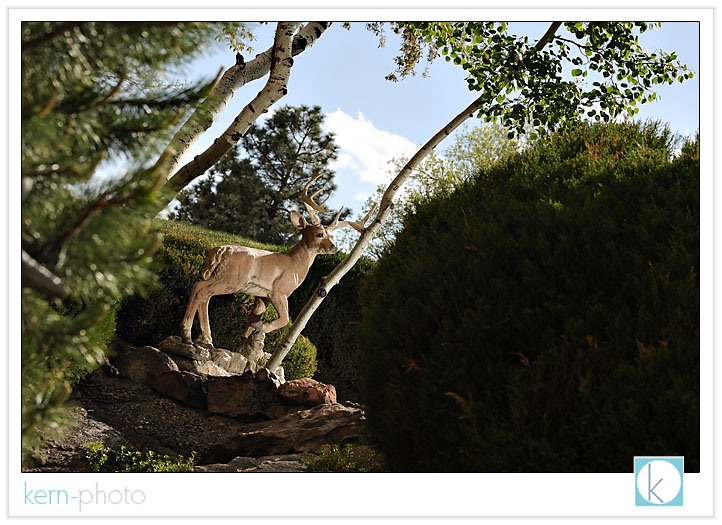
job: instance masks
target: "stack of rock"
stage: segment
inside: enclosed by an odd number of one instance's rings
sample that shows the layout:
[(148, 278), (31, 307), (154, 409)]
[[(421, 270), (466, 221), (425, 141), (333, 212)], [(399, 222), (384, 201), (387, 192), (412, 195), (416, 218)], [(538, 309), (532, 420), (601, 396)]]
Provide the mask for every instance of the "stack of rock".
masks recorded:
[(309, 378), (286, 381), (281, 365), (272, 372), (263, 367), (271, 355), (258, 348), (245, 347), (245, 354), (217, 348), (197, 342), (193, 344), (183, 343), (179, 336), (171, 336), (161, 342), (157, 347), (127, 347), (112, 361), (120, 376), (138, 383), (146, 384), (165, 396), (189, 406), (232, 417), (259, 416), (275, 419), (303, 409), (324, 405), (338, 404), (334, 386), (324, 384)]
[[(236, 352), (214, 347), (198, 341), (192, 344), (183, 343), (179, 336), (169, 336), (158, 345), (158, 349), (167, 354), (173, 354), (181, 369), (191, 372), (214, 376), (226, 376), (242, 374), (249, 370), (254, 373), (263, 368), (272, 355), (266, 352), (257, 346), (243, 346), (240, 352)], [(285, 382), (283, 367), (279, 365), (273, 372), (279, 379), (281, 383)]]

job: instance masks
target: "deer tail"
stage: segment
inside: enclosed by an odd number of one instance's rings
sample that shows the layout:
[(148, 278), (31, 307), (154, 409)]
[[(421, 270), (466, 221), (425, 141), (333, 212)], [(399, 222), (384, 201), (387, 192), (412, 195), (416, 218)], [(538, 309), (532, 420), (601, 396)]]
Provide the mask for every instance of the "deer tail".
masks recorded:
[(201, 279), (204, 281), (209, 280), (224, 261), (227, 253), (231, 248), (228, 246), (219, 246), (211, 249), (206, 256), (201, 269)]

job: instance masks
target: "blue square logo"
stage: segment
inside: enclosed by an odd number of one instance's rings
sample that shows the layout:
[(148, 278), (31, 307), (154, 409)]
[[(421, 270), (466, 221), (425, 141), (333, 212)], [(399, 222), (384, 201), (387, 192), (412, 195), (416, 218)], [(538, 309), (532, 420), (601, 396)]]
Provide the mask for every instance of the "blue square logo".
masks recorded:
[(683, 506), (684, 457), (634, 457), (634, 463), (636, 506)]

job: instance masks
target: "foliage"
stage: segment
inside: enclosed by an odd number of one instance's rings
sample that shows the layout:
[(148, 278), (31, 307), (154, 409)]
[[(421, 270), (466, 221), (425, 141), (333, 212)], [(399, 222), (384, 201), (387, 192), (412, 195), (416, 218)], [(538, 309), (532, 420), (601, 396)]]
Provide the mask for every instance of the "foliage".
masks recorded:
[[(317, 361), (317, 348), (308, 338), (303, 335), (299, 335), (292, 348), (287, 355), (282, 364), (284, 369), (284, 375), (286, 380), (298, 379), (307, 377), (312, 378), (316, 373), (318, 364)], [(276, 347), (278, 343), (287, 332), (290, 326), (290, 321), (288, 325), (278, 330), (267, 335), (265, 342), (265, 351), (272, 352)], [(277, 314), (272, 318), (278, 318)]]
[(382, 472), (384, 467), (384, 459), (379, 453), (366, 446), (355, 446), (349, 443), (342, 448), (338, 445), (325, 444), (321, 446), (321, 452), (319, 456), (309, 453), (304, 453), (300, 459), (306, 466), (308, 471), (315, 472)]
[(321, 131), (324, 117), (320, 106), (304, 107), (285, 106), (276, 111), (261, 125), (253, 125), (241, 139), (242, 149), (236, 145), (211, 169), (209, 177), (181, 193), (178, 208), (170, 215), (170, 219), (181, 220), (212, 229), (230, 232), (271, 244), (285, 244), (297, 235), (297, 230), (288, 220), (289, 211), (302, 209), (301, 192), (306, 183), (315, 175), (324, 172), (310, 189), (325, 188), (320, 198), (336, 189), (333, 183), (333, 173), (327, 166), (337, 157), (333, 134)]
[[(112, 326), (114, 306), (122, 294), (143, 292), (152, 279), (147, 259), (159, 240), (148, 231), (149, 220), (158, 210), (160, 173), (146, 167), (152, 163), (180, 117), (204, 95), (210, 84), (165, 86), (161, 76), (176, 70), (212, 44), (219, 24), (167, 22), (27, 22), (22, 24), (21, 91), (23, 200), (21, 241), (23, 251), (62, 281), (66, 296), (48, 299), (29, 286), (22, 291), (22, 409), (23, 461), (27, 462), (39, 443), (38, 431), (58, 429), (71, 382), (101, 361)], [(98, 181), (93, 177), (100, 165), (107, 171), (118, 160), (126, 160), (127, 170), (112, 180)]]
[(188, 458), (181, 456), (174, 458), (167, 455), (159, 455), (151, 450), (145, 451), (131, 450), (124, 446), (118, 447), (106, 447), (102, 442), (98, 441), (87, 444), (84, 451), (84, 457), (88, 461), (93, 472), (155, 473), (160, 472), (190, 472), (195, 464), (195, 451)]
[(694, 74), (678, 61), (675, 53), (645, 51), (639, 44), (639, 35), (650, 29), (650, 24), (643, 22), (566, 22), (542, 50), (535, 49), (538, 41), (530, 41), (529, 37), (510, 34), (511, 25), (505, 22), (411, 22), (392, 24), (393, 30), (402, 35), (402, 46), (395, 73), (388, 77), (393, 80), (411, 74), (426, 50), (430, 61), (440, 55), (467, 70), (469, 90), (480, 91), (479, 116), (490, 122), (499, 122), (513, 134), (522, 134), (530, 124), (535, 130), (531, 135), (555, 129), (561, 124), (577, 122), (585, 116), (608, 121), (625, 111), (631, 116), (638, 112), (637, 104), (654, 100), (657, 96), (652, 90), (656, 84), (688, 80)]
[[(192, 286), (197, 282), (206, 253), (215, 246), (233, 244), (274, 251), (285, 250), (276, 246), (263, 244), (223, 232), (216, 232), (174, 221), (154, 220), (153, 224), (154, 230), (163, 235), (163, 241), (155, 254), (153, 268), (158, 276), (158, 285), (146, 296), (135, 295), (125, 298), (118, 313), (117, 326), (117, 336), (129, 342), (140, 345), (156, 344), (169, 336), (179, 334), (179, 328), (189, 297)], [(253, 303), (253, 299), (244, 293), (214, 296), (209, 305), (209, 315), (214, 345), (236, 351), (240, 346)], [(315, 371), (316, 348), (307, 338), (299, 337), (283, 364), (286, 378), (312, 377)], [(266, 341), (266, 351), (272, 352), (278, 337), (270, 334)], [(277, 318), (277, 311), (270, 305), (263, 317), (267, 321)], [(197, 335), (200, 330), (197, 316), (192, 327)]]
[(477, 178), (450, 194), (420, 204), (386, 258), (381, 260), (362, 291), (363, 313), (361, 391), (371, 432), (393, 471), (578, 472), (627, 472), (633, 455), (683, 455), (689, 471), (699, 470), (699, 143), (686, 144), (678, 158), (671, 158), (676, 141), (669, 131), (655, 124), (580, 125), (554, 134), (499, 165), (481, 168)]
[[(489, 165), (500, 161), (517, 151), (519, 146), (517, 141), (508, 138), (505, 129), (497, 124), (488, 124), (470, 129), (464, 128), (455, 135), (454, 143), (441, 153), (431, 152), (412, 173), (404, 186), (404, 192), (395, 199), (393, 212), (378, 231), (368, 248), (368, 252), (375, 258), (379, 258), (392, 245), (400, 231), (404, 228), (405, 216), (413, 212), (417, 203), (436, 195), (448, 194), (471, 177), (476, 166)], [(361, 217), (380, 201), (386, 189), (386, 184), (377, 186), (375, 194), (369, 197), (363, 205)], [(399, 172), (408, 161), (405, 157), (391, 159), (389, 172), (392, 176)], [(344, 238), (344, 246), (350, 245), (353, 233), (347, 233), (348, 239)]]
[[(374, 265), (373, 261), (364, 257), (359, 260), (340, 283), (333, 288), (305, 327), (304, 333), (313, 341), (317, 349), (318, 370), (314, 378), (322, 382), (334, 385), (340, 400), (358, 401), (358, 377), (361, 357), (359, 352), (358, 337), (362, 319), (359, 301), (359, 291), (366, 277), (371, 271)], [(347, 255), (339, 252), (333, 255), (327, 255), (316, 259), (303, 283), (289, 298), (289, 308), (292, 318), (296, 317), (305, 304), (316, 290), (322, 279), (327, 276)], [(290, 353), (283, 361), (284, 365), (291, 358)]]

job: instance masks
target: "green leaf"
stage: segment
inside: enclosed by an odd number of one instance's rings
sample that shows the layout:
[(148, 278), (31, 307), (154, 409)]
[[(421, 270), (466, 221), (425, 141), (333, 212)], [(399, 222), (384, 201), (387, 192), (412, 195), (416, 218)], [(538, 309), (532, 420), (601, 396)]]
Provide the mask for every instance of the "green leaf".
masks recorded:
[(576, 77), (577, 76), (581, 75), (583, 71), (580, 69), (576, 68), (571, 71), (572, 76)]

